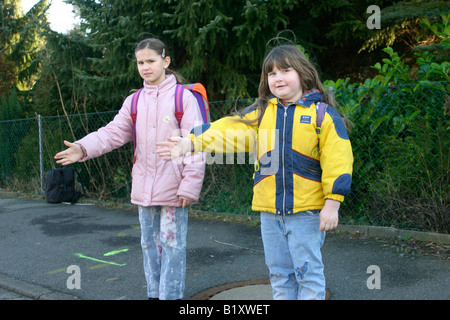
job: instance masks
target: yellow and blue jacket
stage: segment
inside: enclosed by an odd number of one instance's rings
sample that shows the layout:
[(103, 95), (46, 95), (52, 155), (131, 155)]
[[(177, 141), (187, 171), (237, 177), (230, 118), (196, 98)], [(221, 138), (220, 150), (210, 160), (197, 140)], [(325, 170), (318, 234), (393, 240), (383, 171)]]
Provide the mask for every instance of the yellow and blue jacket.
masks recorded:
[(190, 136), (193, 142), (195, 151), (213, 152), (217, 153), (256, 152), (257, 158), (255, 168), (252, 210), (287, 215), (309, 210), (322, 209), (326, 198), (342, 202), (350, 190), (353, 160), (351, 145), (344, 123), (336, 110), (328, 106), (323, 120), (321, 137), (319, 141), (316, 132), (317, 103), (324, 100), (322, 95), (318, 90), (312, 89), (294, 104), (285, 106), (274, 96), (269, 102), (258, 128), (250, 121), (257, 118), (259, 110), (251, 107), (244, 115), (229, 116), (193, 129)]

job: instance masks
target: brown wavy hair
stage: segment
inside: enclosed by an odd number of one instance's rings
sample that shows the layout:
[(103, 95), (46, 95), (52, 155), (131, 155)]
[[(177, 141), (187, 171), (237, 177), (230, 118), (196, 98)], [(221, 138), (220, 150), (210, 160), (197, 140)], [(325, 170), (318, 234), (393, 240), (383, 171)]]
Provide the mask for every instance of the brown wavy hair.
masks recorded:
[(317, 89), (322, 93), (324, 100), (327, 104), (331, 105), (331, 101), (324, 89), (317, 71), (313, 64), (308, 59), (304, 53), (296, 45), (281, 45), (272, 49), (267, 55), (263, 63), (258, 92), (259, 96), (255, 103), (238, 113), (242, 116), (250, 110), (255, 108), (259, 109), (258, 118), (248, 121), (247, 123), (254, 123), (255, 126), (259, 124), (262, 118), (272, 95), (269, 88), (268, 79), (268, 74), (272, 71), (275, 66), (281, 69), (293, 68), (299, 75), (303, 93), (305, 93), (312, 89)]

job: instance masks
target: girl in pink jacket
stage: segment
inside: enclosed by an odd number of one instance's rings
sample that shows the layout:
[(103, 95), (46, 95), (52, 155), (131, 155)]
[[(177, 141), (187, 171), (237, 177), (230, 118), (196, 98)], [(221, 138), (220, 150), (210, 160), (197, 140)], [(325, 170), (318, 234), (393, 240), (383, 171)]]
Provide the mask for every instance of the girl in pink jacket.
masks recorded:
[[(137, 107), (135, 160), (132, 171), (132, 182), (131, 203), (138, 205), (145, 276), (147, 281), (147, 291), (149, 299), (173, 300), (182, 298), (185, 284), (186, 256), (186, 245), (188, 206), (198, 200), (204, 177), (205, 163), (199, 159), (186, 159), (182, 162), (164, 161), (156, 155), (156, 143), (174, 135), (188, 136), (192, 128), (202, 122), (201, 114), (196, 99), (189, 91), (185, 90), (183, 97), (184, 114), (179, 128), (175, 115), (175, 89), (177, 82), (177, 75), (168, 68), (170, 61), (165, 44), (157, 39), (147, 39), (140, 42), (136, 48), (135, 52), (139, 74), (144, 79), (144, 89), (140, 95)], [(121, 109), (109, 124), (73, 143), (63, 142), (69, 148), (56, 154), (57, 163), (64, 165), (97, 157), (113, 150), (133, 140), (133, 122), (130, 114), (132, 94), (125, 99)]]

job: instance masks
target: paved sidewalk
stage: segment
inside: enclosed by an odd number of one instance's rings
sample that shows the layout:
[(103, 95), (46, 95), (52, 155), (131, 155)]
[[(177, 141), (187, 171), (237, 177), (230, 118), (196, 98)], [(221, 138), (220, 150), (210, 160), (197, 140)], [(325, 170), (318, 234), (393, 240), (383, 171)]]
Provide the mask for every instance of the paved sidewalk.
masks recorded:
[[(44, 200), (36, 200), (0, 195), (0, 289), (0, 299), (18, 299), (22, 297), (34, 299), (127, 300), (146, 300), (145, 280), (143, 273), (139, 223), (136, 210), (111, 209), (87, 205), (47, 204)], [(450, 265), (448, 260), (439, 257), (399, 252), (398, 248), (381, 239), (357, 236), (341, 232), (328, 233), (323, 250), (327, 285), (332, 300), (415, 299), (437, 299), (448, 300), (450, 296)], [(254, 300), (271, 299), (271, 287), (267, 284), (268, 272), (265, 263), (259, 226), (254, 226), (215, 219), (201, 219), (190, 217), (188, 231), (187, 266), (185, 299)], [(372, 266), (378, 267), (380, 288), (369, 289), (374, 280)]]
[(30, 298), (23, 296), (11, 291), (9, 291), (5, 289), (0, 287), (0, 301), (11, 300), (15, 300), (13, 301), (20, 300), (32, 300), (32, 298)]

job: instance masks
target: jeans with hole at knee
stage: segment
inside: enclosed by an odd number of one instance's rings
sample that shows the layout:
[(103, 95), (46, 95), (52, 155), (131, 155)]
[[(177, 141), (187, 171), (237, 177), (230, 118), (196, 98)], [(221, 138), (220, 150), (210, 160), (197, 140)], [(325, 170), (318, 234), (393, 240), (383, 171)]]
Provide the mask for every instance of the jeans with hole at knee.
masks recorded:
[(162, 300), (173, 300), (182, 298), (185, 286), (186, 260), (186, 244), (188, 213), (188, 209), (179, 207), (146, 207), (138, 206), (141, 229), (141, 245), (143, 253), (143, 258), (144, 270), (147, 283), (147, 293), (149, 298), (158, 298)]
[(295, 300), (316, 299), (321, 300), (325, 299), (325, 285), (324, 268), (322, 260), (321, 250), (325, 237), (325, 231), (319, 231), (320, 222), (319, 215), (319, 210), (313, 210), (284, 216), (265, 212), (261, 212), (261, 230), (264, 247), (266, 263), (269, 269), (273, 296), (274, 300)]

